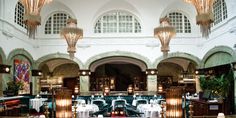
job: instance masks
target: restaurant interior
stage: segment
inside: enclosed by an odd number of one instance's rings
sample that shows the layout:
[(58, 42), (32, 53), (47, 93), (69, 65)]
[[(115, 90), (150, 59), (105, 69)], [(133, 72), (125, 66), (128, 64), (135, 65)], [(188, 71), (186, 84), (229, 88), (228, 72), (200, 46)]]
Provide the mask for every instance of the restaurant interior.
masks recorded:
[(236, 118), (236, 6), (235, 0), (9, 0), (0, 0), (0, 118), (97, 118), (109, 117), (162, 118)]

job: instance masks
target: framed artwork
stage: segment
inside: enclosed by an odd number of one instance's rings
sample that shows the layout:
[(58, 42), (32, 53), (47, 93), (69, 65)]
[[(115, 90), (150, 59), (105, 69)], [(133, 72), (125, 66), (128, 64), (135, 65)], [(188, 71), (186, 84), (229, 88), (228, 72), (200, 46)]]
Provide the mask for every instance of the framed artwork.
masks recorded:
[(14, 62), (14, 80), (17, 82), (21, 82), (23, 86), (22, 87), (19, 93), (20, 94), (30, 94), (30, 69), (31, 71), (30, 67), (30, 63), (28, 61), (17, 59), (15, 59)]

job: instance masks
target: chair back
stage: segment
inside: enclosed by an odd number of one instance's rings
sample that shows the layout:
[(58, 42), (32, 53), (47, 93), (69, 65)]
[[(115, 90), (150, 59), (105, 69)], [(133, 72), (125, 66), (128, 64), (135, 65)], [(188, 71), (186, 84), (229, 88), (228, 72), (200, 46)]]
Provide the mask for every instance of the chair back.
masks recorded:
[(137, 100), (136, 105), (137, 106), (141, 104), (148, 104), (148, 100), (144, 99), (139, 99), (141, 100)]
[(114, 104), (114, 109), (119, 108), (124, 108), (126, 103), (124, 100), (116, 100)]
[(100, 111), (101, 109), (105, 104), (105, 101), (103, 100), (92, 100), (91, 104), (94, 104), (98, 106), (99, 108)]

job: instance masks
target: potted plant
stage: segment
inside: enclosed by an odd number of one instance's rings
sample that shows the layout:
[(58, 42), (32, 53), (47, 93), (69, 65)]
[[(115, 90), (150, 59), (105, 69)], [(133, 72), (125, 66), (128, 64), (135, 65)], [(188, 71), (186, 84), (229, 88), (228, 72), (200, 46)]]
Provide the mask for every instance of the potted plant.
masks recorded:
[(228, 96), (229, 90), (231, 85), (231, 81), (233, 78), (232, 72), (229, 72), (229, 73), (225, 75), (226, 74), (219, 75), (221, 76), (216, 76), (202, 77), (200, 79), (200, 85), (203, 91), (204, 90), (211, 90), (213, 95), (217, 97), (221, 100)]
[(7, 96), (13, 96), (18, 95), (18, 92), (21, 88), (22, 90), (23, 84), (23, 83), (19, 81), (18, 82), (14, 81), (11, 81), (7, 83), (7, 88), (6, 92)]

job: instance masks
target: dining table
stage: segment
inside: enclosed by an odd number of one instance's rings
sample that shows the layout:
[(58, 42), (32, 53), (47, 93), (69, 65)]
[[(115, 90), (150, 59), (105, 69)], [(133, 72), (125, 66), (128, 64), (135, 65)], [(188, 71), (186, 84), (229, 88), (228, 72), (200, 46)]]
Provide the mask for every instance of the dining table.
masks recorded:
[(40, 112), (40, 108), (44, 103), (47, 99), (48, 98), (32, 98), (34, 99), (30, 99), (30, 106), (31, 108), (37, 110), (35, 111)]
[(137, 110), (142, 113), (145, 113), (141, 115), (143, 116), (141, 117), (147, 117), (151, 118), (155, 117), (156, 118), (160, 118), (160, 114), (161, 110), (162, 110), (160, 105), (158, 104), (141, 104), (137, 106)]
[[(93, 104), (77, 104), (76, 107), (76, 111), (77, 117), (76, 118), (88, 118), (90, 116), (88, 115), (97, 111), (99, 111), (99, 107), (97, 105)], [(73, 115), (75, 111), (75, 106), (72, 106), (72, 109)], [(74, 116), (74, 114), (73, 116), (72, 114), (73, 118), (75, 118)]]

